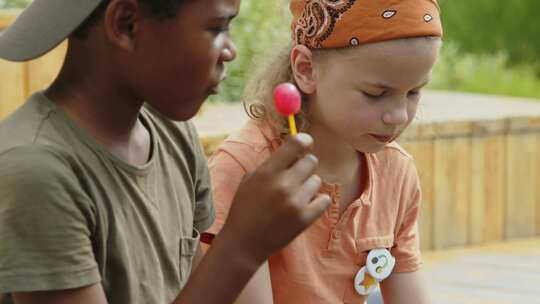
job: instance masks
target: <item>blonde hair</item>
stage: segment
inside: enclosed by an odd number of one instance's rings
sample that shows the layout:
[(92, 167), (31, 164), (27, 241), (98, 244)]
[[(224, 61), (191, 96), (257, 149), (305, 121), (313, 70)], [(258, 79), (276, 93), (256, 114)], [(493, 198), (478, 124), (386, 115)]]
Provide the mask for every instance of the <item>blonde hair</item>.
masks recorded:
[[(293, 42), (289, 42), (276, 52), (273, 57), (262, 65), (255, 71), (254, 76), (249, 79), (246, 85), (242, 99), (245, 110), (250, 118), (255, 119), (263, 120), (269, 123), (272, 128), (279, 134), (286, 134), (288, 131), (288, 126), (287, 119), (279, 114), (275, 109), (273, 103), (273, 98), (274, 88), (281, 83), (285, 82), (289, 82), (296, 85), (293, 75), (290, 57), (291, 52), (294, 45)], [(297, 126), (299, 131), (304, 131), (307, 129), (306, 108), (307, 97), (302, 94), (302, 107), (300, 112), (296, 116)]]
[[(254, 76), (249, 79), (246, 85), (242, 99), (243, 104), (246, 112), (250, 118), (258, 120), (263, 120), (271, 126), (275, 132), (283, 136), (289, 133), (289, 128), (287, 118), (279, 114), (276, 110), (273, 103), (273, 98), (274, 88), (281, 83), (285, 82), (289, 82), (297, 85), (293, 75), (291, 63), (290, 55), (295, 44), (289, 41), (274, 54), (272, 58), (260, 66), (255, 71)], [(298, 130), (303, 133), (309, 130), (308, 96), (301, 91), (302, 101), (301, 111), (295, 116)], [(350, 47), (348, 48), (320, 49), (311, 49), (314, 60), (323, 59), (330, 55), (337, 54), (346, 54), (356, 47)], [(416, 38), (425, 38), (429, 40), (440, 40), (440, 37), (430, 36), (421, 37), (405, 38), (395, 40), (410, 40)]]

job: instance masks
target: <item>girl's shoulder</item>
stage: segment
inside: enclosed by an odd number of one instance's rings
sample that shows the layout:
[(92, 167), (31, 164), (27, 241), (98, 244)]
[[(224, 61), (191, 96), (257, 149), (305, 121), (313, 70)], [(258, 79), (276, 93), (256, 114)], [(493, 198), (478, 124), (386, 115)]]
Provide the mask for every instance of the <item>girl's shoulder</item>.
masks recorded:
[(381, 160), (385, 160), (385, 162), (402, 163), (407, 163), (414, 162), (413, 156), (404, 149), (401, 145), (396, 142), (392, 142), (387, 145), (380, 151), (374, 154)]
[(269, 124), (261, 120), (250, 119), (242, 128), (232, 134), (222, 142), (214, 154), (211, 158), (211, 162), (224, 153), (237, 162), (247, 171), (252, 171), (266, 160), (275, 149), (281, 144), (281, 140), (278, 134), (273, 130)]
[(255, 151), (271, 148), (282, 141), (279, 136), (266, 121), (260, 120), (250, 119), (242, 128), (232, 134), (224, 141), (222, 145), (225, 146), (244, 145), (249, 147)]
[(379, 172), (379, 175), (385, 175), (387, 178), (409, 176), (407, 177), (415, 176), (417, 173), (415, 161), (412, 155), (405, 150), (402, 146), (395, 142), (392, 142), (380, 151), (369, 155), (368, 160), (375, 171)]

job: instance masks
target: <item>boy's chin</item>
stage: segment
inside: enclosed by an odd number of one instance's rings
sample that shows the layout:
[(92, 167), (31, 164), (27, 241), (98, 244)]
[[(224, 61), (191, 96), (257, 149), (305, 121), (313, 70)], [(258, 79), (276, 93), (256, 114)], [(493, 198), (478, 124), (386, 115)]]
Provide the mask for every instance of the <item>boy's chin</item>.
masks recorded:
[(206, 99), (200, 98), (193, 99), (180, 101), (174, 101), (170, 100), (164, 103), (160, 104), (154, 104), (150, 102), (149, 104), (156, 110), (161, 114), (171, 120), (176, 121), (185, 121), (189, 120), (195, 116), (199, 111), (202, 105)]
[(168, 118), (174, 121), (186, 121), (191, 119), (196, 116), (199, 111), (200, 107), (195, 108), (197, 109), (189, 109), (189, 111), (186, 110), (188, 109), (182, 109), (182, 111), (175, 112), (171, 115), (166, 115)]

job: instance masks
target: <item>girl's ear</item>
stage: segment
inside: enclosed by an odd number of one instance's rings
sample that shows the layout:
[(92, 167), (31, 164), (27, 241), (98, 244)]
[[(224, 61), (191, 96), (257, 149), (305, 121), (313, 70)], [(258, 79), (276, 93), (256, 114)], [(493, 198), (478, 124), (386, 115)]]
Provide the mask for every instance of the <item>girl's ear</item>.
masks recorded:
[(303, 45), (297, 45), (292, 49), (291, 56), (291, 64), (294, 80), (295, 78), (296, 83), (301, 91), (306, 94), (313, 94), (316, 89), (315, 74), (313, 66), (313, 53), (310, 49)]

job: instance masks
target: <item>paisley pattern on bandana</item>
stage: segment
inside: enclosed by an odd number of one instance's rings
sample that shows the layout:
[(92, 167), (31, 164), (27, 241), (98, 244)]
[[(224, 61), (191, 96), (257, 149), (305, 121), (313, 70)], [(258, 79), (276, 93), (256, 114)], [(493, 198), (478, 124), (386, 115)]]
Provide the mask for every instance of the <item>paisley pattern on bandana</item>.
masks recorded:
[(302, 16), (298, 21), (294, 29), (296, 41), (298, 44), (302, 44), (312, 48), (321, 48), (322, 42), (328, 38), (332, 32), (336, 23), (344, 13), (350, 9), (357, 0), (308, 0)]
[(353, 47), (371, 43), (396, 39), (426, 36), (443, 37), (443, 31), (440, 16), (440, 10), (437, 0), (288, 0), (293, 19), (291, 26), (293, 42), (304, 45), (312, 49), (339, 48)]
[(397, 12), (394, 10), (387, 10), (385, 11), (384, 11), (383, 15), (382, 15), (384, 19), (389, 19), (395, 16)]

